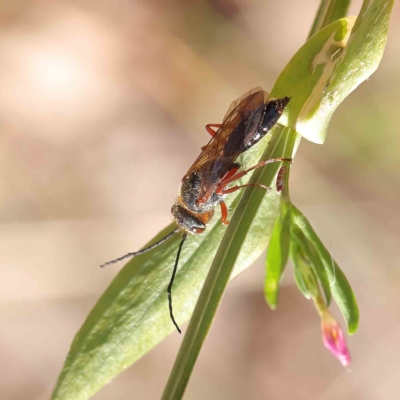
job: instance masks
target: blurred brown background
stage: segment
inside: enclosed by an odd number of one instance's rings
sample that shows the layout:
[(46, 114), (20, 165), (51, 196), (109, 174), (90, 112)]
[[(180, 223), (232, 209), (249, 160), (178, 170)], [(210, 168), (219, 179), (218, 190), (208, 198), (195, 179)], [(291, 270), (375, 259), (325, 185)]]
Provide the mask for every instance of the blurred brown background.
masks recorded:
[[(220, 121), (231, 101), (258, 84), (268, 91), (291, 56), (306, 40), (319, 0), (217, 0), (199, 1), (126, 0), (40, 1), (16, 0), (0, 2), (0, 266), (0, 400), (48, 399), (75, 333), (120, 266), (99, 270), (98, 264), (140, 247), (171, 220), (170, 211), (181, 178), (208, 139), (203, 125)], [(230, 285), (187, 390), (185, 399), (343, 399), (400, 399), (400, 354), (399, 185), (400, 9), (397, 3), (393, 13), (385, 56), (378, 72), (347, 99), (334, 116), (324, 147), (302, 141), (291, 176), (292, 199), (306, 214), (353, 284), (361, 307), (361, 325), (358, 333), (348, 340), (354, 361), (350, 370), (345, 370), (322, 346), (317, 315), (293, 284), (291, 273), (286, 274), (277, 312), (270, 312), (263, 300), (263, 258)], [(182, 337), (174, 334), (100, 392), (94, 399), (159, 399)], [(349, 14), (357, 14), (362, 1), (353, 2)]]

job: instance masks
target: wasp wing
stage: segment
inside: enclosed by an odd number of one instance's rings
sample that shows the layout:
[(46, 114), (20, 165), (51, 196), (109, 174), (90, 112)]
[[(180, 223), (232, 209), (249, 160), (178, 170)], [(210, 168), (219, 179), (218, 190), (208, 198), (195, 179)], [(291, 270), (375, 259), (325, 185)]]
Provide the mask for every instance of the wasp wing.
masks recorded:
[[(203, 149), (199, 156), (190, 168), (186, 175), (190, 175), (193, 170), (198, 169), (203, 165), (222, 155), (222, 152), (229, 136), (241, 122), (245, 120), (251, 113), (266, 101), (265, 98), (268, 98), (268, 94), (258, 87), (247, 92), (242, 96), (231, 104), (230, 108), (224, 118), (222, 125), (208, 143)], [(241, 136), (246, 137), (247, 132), (243, 131)]]
[(199, 177), (202, 184), (201, 193), (201, 197), (206, 200), (214, 193), (220, 181), (223, 177), (230, 169), (235, 160), (245, 149), (247, 138), (251, 136), (257, 128), (263, 111), (265, 102), (269, 95), (260, 88), (255, 88), (243, 95), (242, 97), (231, 104), (231, 109), (224, 119), (222, 125), (211, 139), (187, 173), (184, 178), (190, 176), (195, 172)]
[(264, 94), (264, 103), (266, 103), (269, 97), (269, 94), (260, 87), (255, 87), (250, 90), (231, 103), (231, 104), (226, 113), (223, 119), (223, 121), (225, 121), (234, 109), (244, 100), (251, 95), (257, 92), (263, 92)]

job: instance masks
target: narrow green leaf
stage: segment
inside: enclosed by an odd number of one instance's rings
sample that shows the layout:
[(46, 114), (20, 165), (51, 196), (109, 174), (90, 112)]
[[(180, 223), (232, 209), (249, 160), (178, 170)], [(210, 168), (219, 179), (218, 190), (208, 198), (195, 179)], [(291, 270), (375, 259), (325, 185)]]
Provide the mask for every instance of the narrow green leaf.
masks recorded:
[(347, 324), (349, 334), (355, 333), (357, 329), (359, 321), (359, 310), (355, 295), (347, 279), (337, 264), (323, 244), (315, 232), (306, 218), (296, 207), (292, 205), (292, 222), (302, 233), (306, 239), (310, 247), (314, 248), (318, 254), (322, 262), (330, 283), (330, 289), (335, 300)]
[(319, 254), (314, 247), (312, 243), (310, 243), (301, 230), (296, 226), (292, 226), (292, 239), (297, 241), (301, 248), (304, 253), (305, 258), (309, 263), (320, 283), (324, 292), (326, 301), (329, 306), (331, 299), (332, 292), (331, 294), (330, 281), (328, 275), (326, 271), (323, 263)]
[(283, 201), (281, 201), (280, 213), (276, 220), (268, 247), (266, 262), (266, 274), (264, 286), (264, 292), (266, 300), (271, 309), (276, 309), (279, 287), (279, 283), (288, 260), (290, 241), (290, 203)]
[(286, 113), (282, 117), (280, 122), (295, 130), (305, 138), (316, 143), (324, 143), (329, 122), (333, 113), (338, 106), (353, 90), (370, 76), (377, 68), (382, 58), (387, 36), (389, 20), (394, 0), (369, 0), (364, 2), (357, 20), (353, 17), (343, 18), (325, 27), (308, 40), (289, 62), (279, 77), (271, 93), (272, 97), (293, 96)]
[(298, 287), (301, 292), (306, 299), (311, 299), (312, 297), (309, 289), (308, 288), (309, 285), (305, 282), (305, 273), (304, 275), (305, 270), (304, 265), (308, 265), (304, 261), (303, 257), (300, 256), (301, 249), (299, 245), (295, 240), (290, 240), (290, 257), (293, 264), (293, 268), (295, 280)]

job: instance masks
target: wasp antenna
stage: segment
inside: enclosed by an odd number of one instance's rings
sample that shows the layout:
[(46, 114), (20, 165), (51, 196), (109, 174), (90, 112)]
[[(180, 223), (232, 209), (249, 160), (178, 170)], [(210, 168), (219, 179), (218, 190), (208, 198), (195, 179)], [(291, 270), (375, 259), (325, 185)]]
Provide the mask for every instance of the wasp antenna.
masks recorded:
[(100, 266), (102, 268), (106, 266), (107, 265), (116, 263), (125, 259), (131, 257), (145, 253), (157, 247), (166, 241), (174, 234), (180, 232), (178, 228), (168, 234), (157, 242), (144, 249), (140, 250), (136, 252), (127, 253), (127, 254), (118, 258), (105, 263)]
[(183, 234), (182, 240), (179, 246), (176, 258), (175, 263), (170, 281), (170, 282), (167, 289), (169, 305), (170, 317), (172, 321), (179, 333), (181, 333), (181, 330), (178, 325), (174, 318), (173, 312), (172, 301), (172, 287), (177, 270), (177, 268), (181, 251), (183, 245), (187, 237), (187, 234)]

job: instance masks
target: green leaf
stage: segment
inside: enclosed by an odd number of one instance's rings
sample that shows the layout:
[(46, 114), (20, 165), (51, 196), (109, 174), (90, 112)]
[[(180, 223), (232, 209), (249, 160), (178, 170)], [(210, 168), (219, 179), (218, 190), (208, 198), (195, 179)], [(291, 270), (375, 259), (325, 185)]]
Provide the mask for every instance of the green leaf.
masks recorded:
[[(295, 281), (299, 289), (303, 295), (307, 299), (311, 299), (317, 292), (312, 290), (315, 289), (308, 282), (306, 284), (306, 278), (309, 274), (307, 269), (310, 269), (309, 264), (305, 262), (303, 257), (301, 255), (301, 249), (299, 245), (295, 240), (291, 240), (290, 245), (290, 257), (292, 261)], [(311, 286), (311, 293), (309, 287)]]
[(359, 321), (359, 310), (355, 295), (347, 279), (336, 262), (322, 243), (307, 219), (296, 207), (292, 205), (292, 222), (302, 233), (306, 239), (310, 247), (315, 249), (319, 256), (328, 277), (330, 284), (330, 289), (335, 300), (347, 324), (349, 334), (355, 333), (357, 329)]
[[(167, 296), (167, 289), (181, 235), (177, 235), (155, 250), (133, 258), (119, 273), (95, 306), (74, 340), (53, 395), (53, 400), (86, 400), (119, 373), (132, 364), (172, 332), (176, 332), (169, 316)], [(175, 318), (180, 325), (188, 320), (193, 311), (198, 296), (226, 229), (220, 222), (217, 214), (205, 233), (198, 235), (191, 235), (186, 241), (183, 247), (178, 271), (173, 288), (173, 304)], [(242, 250), (236, 261), (232, 278), (249, 266), (261, 253), (266, 247), (278, 210), (278, 197), (274, 192), (268, 193), (262, 189), (250, 189), (247, 195), (253, 201), (246, 205), (246, 222), (235, 237), (242, 243), (236, 248)], [(268, 158), (282, 155), (285, 142), (282, 127), (278, 126), (273, 132), (267, 149), (264, 156)], [(267, 146), (268, 137), (246, 153), (242, 160), (243, 164), (250, 166), (256, 164)], [(268, 185), (272, 182), (280, 163), (274, 163), (253, 173), (256, 178)], [(235, 209), (242, 193), (236, 192), (226, 198), (231, 209)], [(151, 241), (157, 241), (175, 228), (172, 224)], [(243, 183), (248, 182), (248, 177), (243, 179)], [(234, 226), (233, 219), (229, 228)], [(102, 273), (100, 267), (97, 273)], [(253, 220), (257, 213), (257, 220)]]
[(266, 274), (264, 286), (264, 292), (266, 300), (271, 309), (275, 309), (277, 304), (279, 285), (279, 283), (288, 260), (290, 244), (290, 221), (291, 223), (290, 203), (285, 201), (281, 201), (280, 213), (276, 220), (268, 247), (266, 262)]
[(297, 226), (292, 226), (292, 239), (296, 241), (299, 245), (304, 255), (304, 258), (309, 264), (322, 287), (324, 292), (326, 301), (329, 306), (331, 299), (331, 291), (329, 278), (323, 263), (319, 254), (303, 233)]
[(394, 0), (373, 0), (364, 2), (357, 20), (353, 17), (344, 18), (332, 23), (311, 37), (293, 57), (280, 75), (271, 93), (272, 97), (291, 96), (291, 103), (279, 122), (293, 129), (307, 139), (320, 144), (325, 141), (327, 130), (332, 114), (341, 102), (359, 85), (369, 77), (377, 68), (381, 60), (385, 46), (390, 15)]

